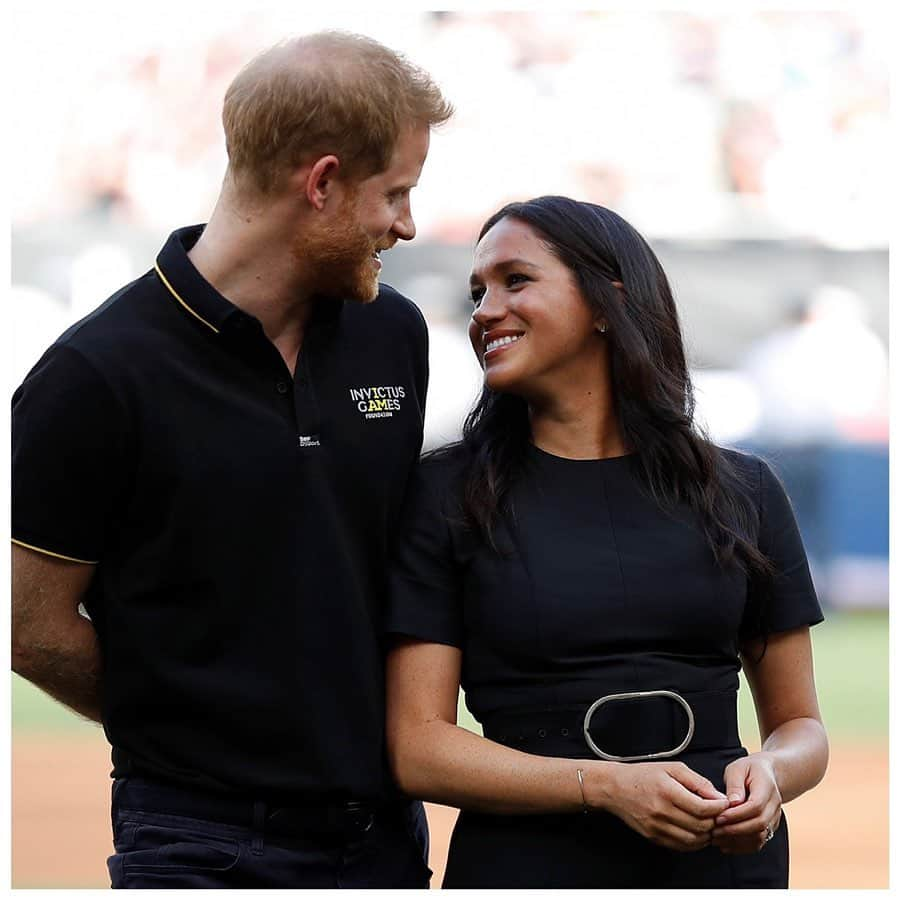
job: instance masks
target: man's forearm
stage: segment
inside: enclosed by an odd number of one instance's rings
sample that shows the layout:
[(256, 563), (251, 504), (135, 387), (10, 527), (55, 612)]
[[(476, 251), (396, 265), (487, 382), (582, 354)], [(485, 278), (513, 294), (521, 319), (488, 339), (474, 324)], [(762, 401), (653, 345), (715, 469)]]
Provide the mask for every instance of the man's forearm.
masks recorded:
[(44, 634), (40, 638), (17, 635), (14, 627), (12, 654), (12, 666), (13, 670), (79, 714), (97, 722), (101, 720), (100, 688), (101, 682), (101, 656), (96, 633), (90, 621), (79, 616), (63, 634), (50, 635)]

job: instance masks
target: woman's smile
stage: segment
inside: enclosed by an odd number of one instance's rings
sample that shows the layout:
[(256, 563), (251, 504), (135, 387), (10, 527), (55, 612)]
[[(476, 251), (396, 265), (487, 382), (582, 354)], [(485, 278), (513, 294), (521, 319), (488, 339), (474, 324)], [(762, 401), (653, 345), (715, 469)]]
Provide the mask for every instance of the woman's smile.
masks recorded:
[(485, 347), (485, 351), (483, 358), (486, 364), (489, 360), (494, 359), (502, 352), (509, 349), (513, 345), (523, 338), (525, 334), (499, 335), (492, 336), (489, 332), (485, 337), (484, 343)]

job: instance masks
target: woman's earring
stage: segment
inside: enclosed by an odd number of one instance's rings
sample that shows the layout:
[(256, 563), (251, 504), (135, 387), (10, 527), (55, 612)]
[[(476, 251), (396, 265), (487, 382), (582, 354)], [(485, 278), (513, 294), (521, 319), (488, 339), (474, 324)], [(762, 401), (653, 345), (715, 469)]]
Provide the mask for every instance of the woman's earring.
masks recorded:
[(599, 332), (602, 334), (606, 334), (608, 327), (606, 322), (600, 324), (599, 328)]

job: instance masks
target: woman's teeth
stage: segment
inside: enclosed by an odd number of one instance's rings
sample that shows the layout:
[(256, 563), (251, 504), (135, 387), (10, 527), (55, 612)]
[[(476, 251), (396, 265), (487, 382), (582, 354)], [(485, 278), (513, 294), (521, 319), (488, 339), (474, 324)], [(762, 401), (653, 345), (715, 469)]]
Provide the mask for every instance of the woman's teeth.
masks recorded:
[(491, 340), (486, 346), (486, 353), (501, 346), (512, 343), (520, 339), (520, 335), (514, 336), (505, 336)]

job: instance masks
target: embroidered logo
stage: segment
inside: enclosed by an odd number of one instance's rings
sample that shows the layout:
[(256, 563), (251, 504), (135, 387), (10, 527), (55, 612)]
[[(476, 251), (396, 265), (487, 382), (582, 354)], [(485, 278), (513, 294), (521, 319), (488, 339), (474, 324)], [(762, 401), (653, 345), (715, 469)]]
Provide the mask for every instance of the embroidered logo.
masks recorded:
[(302, 448), (316, 447), (321, 446), (318, 434), (313, 435), (298, 435), (298, 445)]
[(355, 389), (350, 389), (350, 395), (358, 410), (366, 419), (385, 418), (393, 417), (393, 413), (401, 409), (401, 400), (405, 398), (405, 390), (403, 386), (379, 386), (377, 387), (363, 387)]

